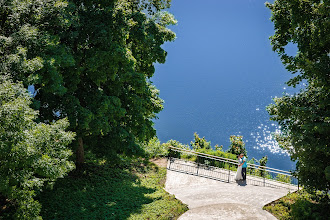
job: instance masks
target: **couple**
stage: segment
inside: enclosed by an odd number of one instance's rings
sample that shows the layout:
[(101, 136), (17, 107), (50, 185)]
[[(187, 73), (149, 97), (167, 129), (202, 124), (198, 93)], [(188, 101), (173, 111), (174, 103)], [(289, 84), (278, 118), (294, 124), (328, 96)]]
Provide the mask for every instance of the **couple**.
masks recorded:
[(241, 153), (238, 157), (239, 163), (237, 171), (235, 178), (235, 180), (244, 180), (245, 182), (246, 178), (246, 173), (247, 163), (246, 159), (247, 160), (243, 153)]

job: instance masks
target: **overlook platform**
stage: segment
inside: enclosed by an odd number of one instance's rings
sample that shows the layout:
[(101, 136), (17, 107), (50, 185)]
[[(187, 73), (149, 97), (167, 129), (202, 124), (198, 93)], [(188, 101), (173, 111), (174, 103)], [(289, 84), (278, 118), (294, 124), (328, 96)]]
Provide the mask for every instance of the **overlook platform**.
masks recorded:
[[(275, 220), (276, 218), (261, 208), (265, 205), (284, 196), (290, 192), (296, 191), (298, 187), (294, 185), (281, 183), (266, 179), (265, 182), (260, 182), (260, 179), (254, 180), (258, 177), (248, 176), (246, 182), (240, 181), (236, 182), (234, 179), (235, 171), (228, 175), (228, 171), (220, 168), (199, 167), (196, 163), (173, 158), (168, 161), (167, 170), (167, 178), (165, 186), (165, 190), (174, 195), (184, 203), (188, 205), (189, 210), (178, 219), (183, 220), (201, 220), (224, 219), (228, 220), (245, 219)], [(221, 173), (224, 173), (224, 178), (221, 178)], [(199, 173), (196, 175), (197, 169)], [(213, 176), (215, 172), (217, 176)], [(254, 183), (262, 183), (261, 185)]]

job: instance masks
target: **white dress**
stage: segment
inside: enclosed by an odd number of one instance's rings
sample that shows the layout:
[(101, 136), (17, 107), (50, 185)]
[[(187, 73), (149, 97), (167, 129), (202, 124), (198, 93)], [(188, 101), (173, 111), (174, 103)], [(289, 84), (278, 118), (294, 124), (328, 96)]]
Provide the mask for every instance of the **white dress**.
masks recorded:
[[(242, 174), (242, 166), (238, 166), (237, 172), (235, 178), (235, 180), (242, 180), (243, 179)], [(242, 159), (240, 158), (239, 160), (239, 164), (241, 164), (242, 163)]]

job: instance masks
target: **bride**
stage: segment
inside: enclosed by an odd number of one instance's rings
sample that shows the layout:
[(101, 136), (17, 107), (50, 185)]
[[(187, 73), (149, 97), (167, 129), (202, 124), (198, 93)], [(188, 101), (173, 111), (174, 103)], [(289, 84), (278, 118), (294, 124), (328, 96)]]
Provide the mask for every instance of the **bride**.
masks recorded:
[(240, 154), (238, 157), (239, 163), (237, 170), (236, 177), (235, 175), (235, 180), (242, 180), (243, 179), (242, 174), (242, 161), (243, 163), (241, 156), (240, 158)]

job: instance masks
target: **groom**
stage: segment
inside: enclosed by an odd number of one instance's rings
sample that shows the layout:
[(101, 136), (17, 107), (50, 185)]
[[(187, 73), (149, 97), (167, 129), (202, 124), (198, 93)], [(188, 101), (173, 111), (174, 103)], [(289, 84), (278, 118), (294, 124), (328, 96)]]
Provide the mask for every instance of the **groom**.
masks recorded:
[(243, 180), (246, 180), (246, 172), (247, 164), (246, 160), (247, 160), (243, 153), (241, 153), (240, 156), (241, 159), (242, 157), (242, 174)]

